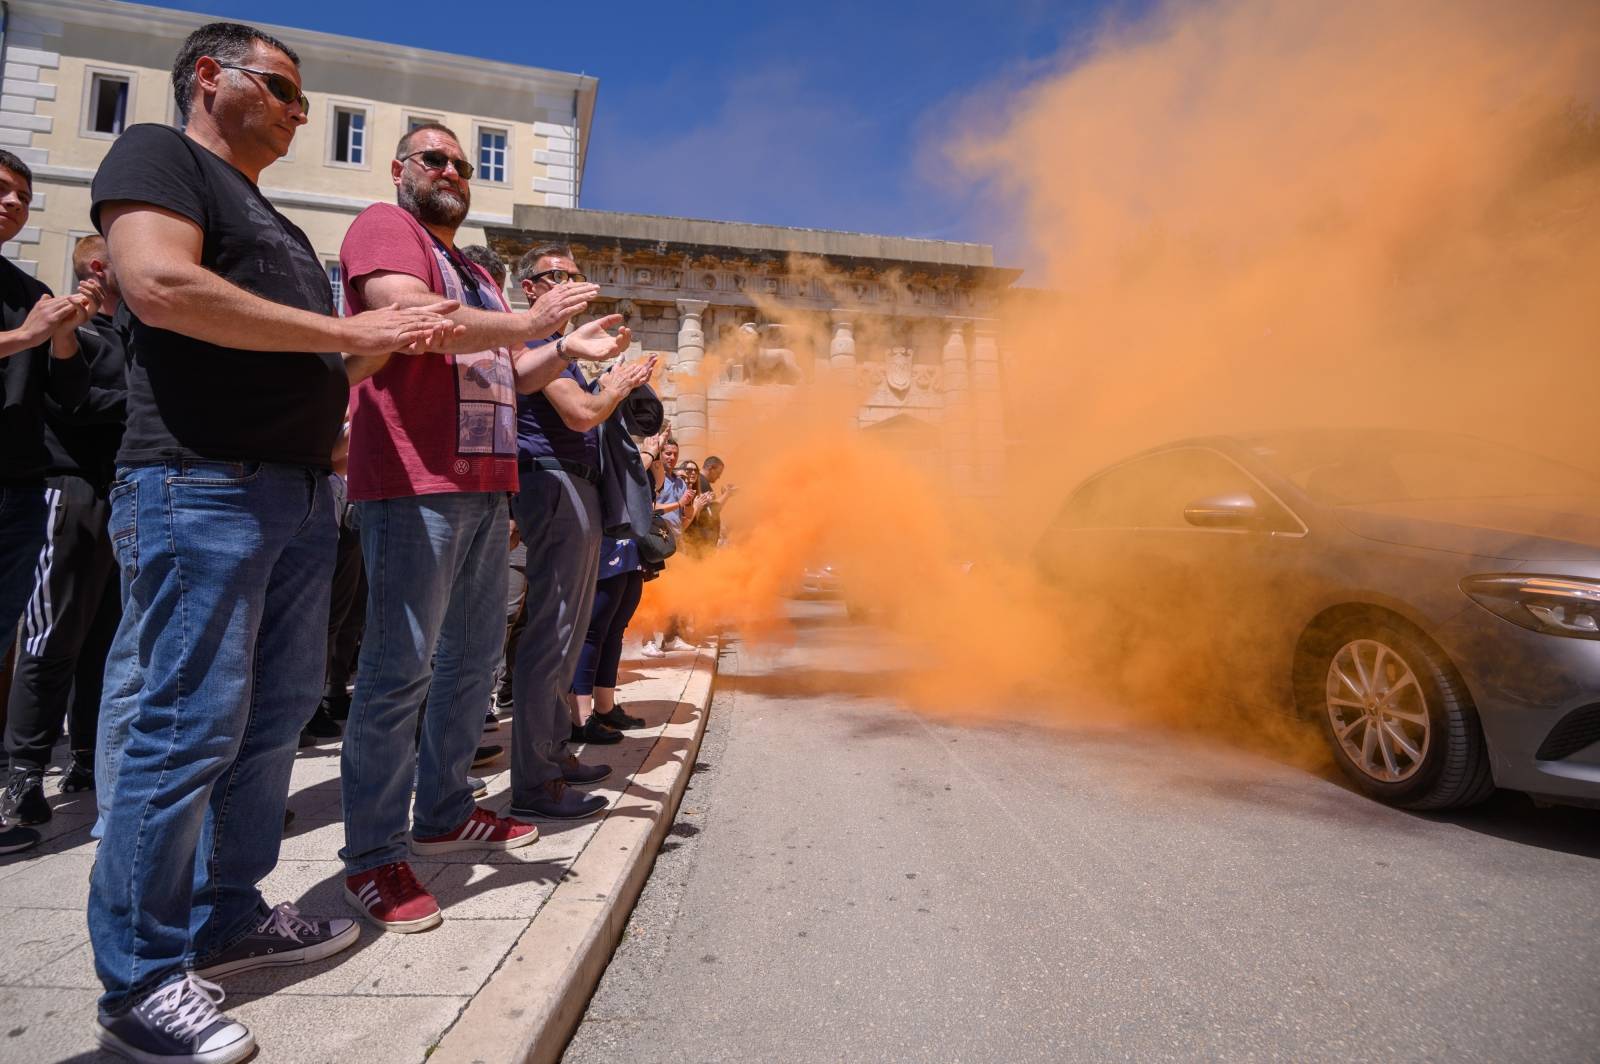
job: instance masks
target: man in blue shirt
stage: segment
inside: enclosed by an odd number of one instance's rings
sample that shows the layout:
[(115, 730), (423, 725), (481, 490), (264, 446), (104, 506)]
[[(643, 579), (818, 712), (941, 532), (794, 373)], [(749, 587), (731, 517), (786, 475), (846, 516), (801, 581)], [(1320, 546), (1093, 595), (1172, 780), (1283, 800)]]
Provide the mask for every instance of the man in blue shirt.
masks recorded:
[[(567, 789), (570, 784), (595, 783), (609, 775), (609, 766), (582, 764), (567, 748), (575, 735), (568, 693), (589, 622), (597, 579), (601, 531), (598, 427), (633, 390), (648, 381), (657, 361), (653, 357), (617, 363), (591, 387), (573, 365), (538, 392), (517, 397), (519, 491), (512, 508), (526, 552), (527, 616), (515, 653), (511, 815), (550, 820), (582, 819), (605, 809), (605, 799)], [(520, 259), (516, 275), (530, 304), (556, 285), (585, 282), (566, 246), (543, 244)], [(586, 723), (581, 736), (591, 741), (603, 731)], [(629, 335), (625, 327), (619, 334), (619, 352), (625, 349)]]

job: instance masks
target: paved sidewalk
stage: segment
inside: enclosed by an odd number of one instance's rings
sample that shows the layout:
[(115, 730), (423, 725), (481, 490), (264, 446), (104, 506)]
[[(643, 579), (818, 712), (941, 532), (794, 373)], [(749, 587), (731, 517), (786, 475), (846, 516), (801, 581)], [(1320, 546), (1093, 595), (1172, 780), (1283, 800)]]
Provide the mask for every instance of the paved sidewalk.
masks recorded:
[[(625, 922), (684, 786), (705, 722), (717, 652), (706, 650), (645, 662), (630, 645), (619, 696), (631, 712), (651, 723), (616, 746), (593, 748), (584, 758), (613, 764), (614, 776), (593, 789), (613, 802), (606, 816), (573, 824), (539, 823), (541, 839), (530, 848), (489, 854), (455, 853), (411, 862), (422, 882), (440, 899), (446, 921), (426, 934), (385, 934), (364, 921), (358, 945), (327, 962), (224, 979), (227, 1011), (250, 1026), (260, 1046), (259, 1060), (407, 1062), (446, 1058), (557, 1058)], [(57, 796), (54, 775), (45, 784), (57, 810), (40, 849), (0, 860), (0, 1062), (115, 1060), (95, 1051), (91, 1026), (98, 990), (83, 921), (92, 844), (93, 795)], [(291, 900), (307, 913), (353, 915), (343, 896), (338, 744), (300, 751), (288, 803), (297, 816), (283, 843), (279, 866), (262, 886), (269, 903)], [(478, 771), (489, 783), (485, 806), (503, 812), (510, 801), (507, 756)], [(483, 741), (508, 744), (509, 721)]]

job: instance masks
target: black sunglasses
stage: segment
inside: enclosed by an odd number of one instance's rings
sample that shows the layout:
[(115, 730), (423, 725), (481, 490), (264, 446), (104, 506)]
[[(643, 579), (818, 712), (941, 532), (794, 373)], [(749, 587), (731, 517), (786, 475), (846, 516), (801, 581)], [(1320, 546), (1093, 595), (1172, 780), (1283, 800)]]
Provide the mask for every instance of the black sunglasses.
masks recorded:
[(240, 65), (219, 62), (219, 68), (240, 71), (262, 78), (270, 94), (283, 104), (298, 104), (303, 114), (309, 117), (309, 101), (291, 79), (279, 73), (261, 70)]
[(471, 180), (475, 167), (465, 160), (451, 156), (442, 150), (428, 149), (409, 153), (398, 158), (403, 162), (414, 157), (420, 157), (423, 166), (431, 170), (443, 172), (447, 166), (453, 166), (456, 173), (462, 180)]
[(584, 283), (588, 280), (582, 272), (569, 271), (559, 268), (553, 268), (530, 275), (532, 280), (537, 281), (548, 278), (553, 285), (560, 285), (571, 281), (575, 283)]

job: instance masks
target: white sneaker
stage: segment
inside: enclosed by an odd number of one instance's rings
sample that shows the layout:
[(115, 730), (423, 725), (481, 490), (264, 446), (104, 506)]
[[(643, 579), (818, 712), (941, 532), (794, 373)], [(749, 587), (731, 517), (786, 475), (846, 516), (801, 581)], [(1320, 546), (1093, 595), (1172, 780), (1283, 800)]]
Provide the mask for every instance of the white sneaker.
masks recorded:
[(652, 640), (645, 643), (641, 649), (641, 656), (647, 658), (653, 659), (666, 657), (666, 653)]
[(686, 641), (680, 637), (675, 637), (664, 644), (664, 650), (673, 652), (692, 651), (698, 649), (695, 645)]

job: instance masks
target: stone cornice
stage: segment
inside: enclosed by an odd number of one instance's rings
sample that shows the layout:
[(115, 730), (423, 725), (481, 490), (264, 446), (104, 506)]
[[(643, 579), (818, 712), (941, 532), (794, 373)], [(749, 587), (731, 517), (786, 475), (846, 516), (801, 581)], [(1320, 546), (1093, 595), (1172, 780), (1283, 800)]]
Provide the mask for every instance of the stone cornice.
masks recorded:
[[(377, 201), (366, 198), (276, 188), (263, 185), (261, 190), (276, 206), (334, 210), (354, 215)], [(41, 164), (32, 167), (36, 178), (66, 185), (89, 186), (96, 171), (88, 168)], [(464, 225), (483, 227), (499, 227), (509, 224), (511, 220), (508, 216), (473, 212), (467, 216)]]

